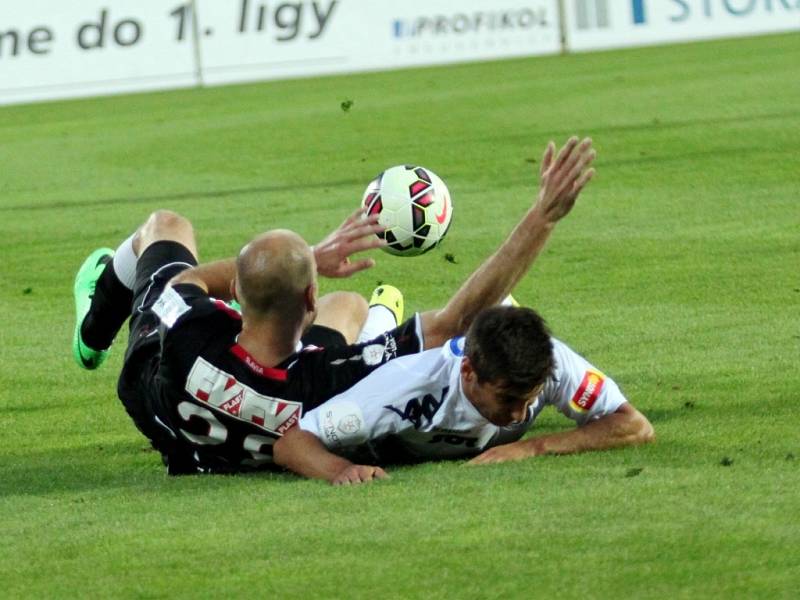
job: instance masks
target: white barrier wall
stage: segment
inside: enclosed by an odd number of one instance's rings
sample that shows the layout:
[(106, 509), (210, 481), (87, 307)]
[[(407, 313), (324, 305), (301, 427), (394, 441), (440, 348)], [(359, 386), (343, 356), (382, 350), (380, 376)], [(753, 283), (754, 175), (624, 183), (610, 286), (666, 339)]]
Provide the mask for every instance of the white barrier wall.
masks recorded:
[(800, 29), (800, 0), (565, 0), (565, 27), (567, 32), (569, 49), (575, 51), (590, 50), (717, 38), (796, 30)]
[(561, 51), (557, 0), (284, 0), (83, 0), (74, 3), (63, 0), (4, 0), (0, 5), (0, 104), (7, 103), (111, 93), (392, 68), (554, 53)]
[(800, 0), (79, 0), (3, 0), (0, 4), (0, 104), (80, 96), (404, 67), (524, 56), (783, 31), (800, 30)]
[(196, 66), (191, 45), (180, 43), (176, 37), (174, 18), (170, 17), (166, 2), (159, 0), (83, 0), (79, 2), (52, 0), (1, 0), (0, 5), (0, 103), (6, 103), (196, 85)]
[(216, 83), (383, 69), (560, 52), (561, 47), (558, 26), (557, 0), (401, 0), (326, 0), (281, 3), (262, 0), (197, 0), (202, 70), (205, 83)]

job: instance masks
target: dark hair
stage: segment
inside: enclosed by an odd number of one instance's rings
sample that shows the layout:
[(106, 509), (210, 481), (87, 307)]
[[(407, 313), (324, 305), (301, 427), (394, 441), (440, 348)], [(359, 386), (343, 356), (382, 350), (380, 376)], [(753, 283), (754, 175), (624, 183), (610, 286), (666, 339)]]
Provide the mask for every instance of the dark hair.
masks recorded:
[(554, 369), (553, 348), (549, 331), (543, 319), (533, 309), (513, 306), (496, 306), (480, 312), (467, 332), (465, 343), (465, 354), (469, 359), (480, 383), (494, 383), (505, 389), (510, 396), (519, 397), (525, 395), (548, 378)]

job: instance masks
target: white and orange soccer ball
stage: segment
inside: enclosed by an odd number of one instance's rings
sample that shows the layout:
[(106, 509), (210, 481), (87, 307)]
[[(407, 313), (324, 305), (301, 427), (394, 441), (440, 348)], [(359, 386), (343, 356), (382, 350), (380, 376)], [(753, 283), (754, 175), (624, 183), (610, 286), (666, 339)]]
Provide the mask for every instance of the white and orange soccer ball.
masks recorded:
[(378, 236), (389, 242), (383, 249), (389, 253), (400, 256), (416, 256), (435, 248), (442, 240), (448, 231), (452, 218), (453, 206), (449, 191), (443, 180), (430, 170), (421, 166), (402, 165), (388, 168), (371, 182), (365, 191), (362, 201), (368, 215), (379, 214), (379, 222), (386, 230)]

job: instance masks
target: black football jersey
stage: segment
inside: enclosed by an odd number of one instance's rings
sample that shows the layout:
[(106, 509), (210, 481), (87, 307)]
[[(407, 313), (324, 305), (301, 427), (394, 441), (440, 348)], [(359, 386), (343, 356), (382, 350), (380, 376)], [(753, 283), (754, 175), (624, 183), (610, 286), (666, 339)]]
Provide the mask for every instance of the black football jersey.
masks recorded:
[[(230, 472), (262, 467), (272, 464), (272, 446), (278, 437), (297, 424), (304, 413), (351, 386), (381, 365), (395, 357), (419, 352), (422, 348), (422, 334), (418, 314), (393, 330), (366, 343), (325, 348), (305, 347), (274, 367), (262, 366), (236, 341), (241, 329), (241, 315), (221, 301), (211, 298), (198, 287), (190, 284), (180, 284), (165, 290), (151, 310), (160, 318), (161, 353), (159, 366), (153, 385), (152, 409), (157, 424), (168, 432), (173, 441), (167, 460), (183, 463), (186, 471)], [(170, 472), (183, 469), (171, 463)]]

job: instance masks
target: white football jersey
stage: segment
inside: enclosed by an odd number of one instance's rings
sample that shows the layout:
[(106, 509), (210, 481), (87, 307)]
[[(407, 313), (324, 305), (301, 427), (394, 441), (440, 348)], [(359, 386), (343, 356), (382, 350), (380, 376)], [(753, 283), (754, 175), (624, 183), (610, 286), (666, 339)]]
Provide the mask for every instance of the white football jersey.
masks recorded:
[(436, 459), (474, 456), (490, 447), (516, 441), (523, 436), (546, 405), (552, 405), (579, 425), (616, 411), (626, 400), (616, 383), (559, 340), (553, 339), (555, 366), (554, 373), (530, 408), (524, 421), (503, 427), (492, 424), (482, 416), (463, 393), (460, 375), (464, 338), (453, 338), (443, 347), (395, 359), (378, 369), (345, 392), (334, 397), (302, 417), (299, 427), (316, 435), (330, 451), (343, 455), (352, 455), (357, 447), (389, 440), (394, 452), (400, 451), (405, 459)]

